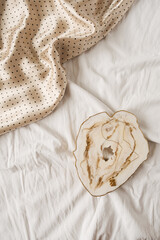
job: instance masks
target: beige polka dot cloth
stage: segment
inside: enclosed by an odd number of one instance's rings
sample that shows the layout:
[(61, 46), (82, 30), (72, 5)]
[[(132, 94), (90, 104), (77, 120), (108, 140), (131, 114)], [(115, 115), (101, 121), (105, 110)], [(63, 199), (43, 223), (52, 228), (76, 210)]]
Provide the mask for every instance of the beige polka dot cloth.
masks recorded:
[(64, 94), (67, 82), (64, 70), (62, 64), (66, 61), (76, 56), (90, 48), (106, 35), (121, 19), (130, 7), (134, 0), (0, 0), (0, 135), (12, 130), (43, 118), (53, 111), (53, 110), (61, 100)]

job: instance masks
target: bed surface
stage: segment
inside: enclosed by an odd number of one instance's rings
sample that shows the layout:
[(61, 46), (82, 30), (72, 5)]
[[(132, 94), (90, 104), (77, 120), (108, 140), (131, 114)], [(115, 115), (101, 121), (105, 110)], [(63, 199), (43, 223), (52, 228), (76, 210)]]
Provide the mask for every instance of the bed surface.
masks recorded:
[[(160, 9), (159, 0), (137, 0), (118, 26), (104, 39), (88, 51), (64, 64), (67, 74), (68, 84), (64, 98), (52, 114), (37, 122), (0, 136), (0, 239), (7, 240), (41, 240), (109, 240), (160, 240), (160, 234), (160, 26)], [(135, 114), (142, 130), (149, 141), (150, 153), (149, 158), (144, 162), (127, 182), (115, 191), (99, 198), (93, 197), (86, 191), (79, 180), (75, 167), (75, 162), (72, 152), (75, 147), (75, 140), (80, 124), (88, 117), (99, 112), (106, 111), (111, 114), (119, 110), (126, 110)]]

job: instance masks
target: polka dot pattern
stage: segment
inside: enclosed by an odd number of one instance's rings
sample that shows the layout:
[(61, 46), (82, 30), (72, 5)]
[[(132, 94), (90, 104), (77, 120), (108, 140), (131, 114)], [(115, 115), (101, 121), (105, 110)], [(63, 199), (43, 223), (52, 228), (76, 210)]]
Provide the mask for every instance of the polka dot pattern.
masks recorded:
[(64, 94), (67, 82), (65, 72), (63, 67), (63, 63), (87, 50), (94, 45), (105, 36), (108, 32), (112, 30), (121, 19), (130, 7), (134, 0), (37, 0), (1, 0), (0, 3), (0, 93), (0, 107), (1, 111), (0, 118), (0, 134), (5, 133), (21, 126), (34, 122), (43, 118), (53, 111), (53, 110), (61, 100)]

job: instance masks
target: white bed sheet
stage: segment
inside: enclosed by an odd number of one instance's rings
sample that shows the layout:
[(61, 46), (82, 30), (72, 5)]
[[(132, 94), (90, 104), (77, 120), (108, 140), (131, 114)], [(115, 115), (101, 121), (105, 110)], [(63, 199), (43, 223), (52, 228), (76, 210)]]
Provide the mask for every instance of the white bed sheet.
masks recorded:
[[(63, 100), (53, 113), (44, 119), (38, 122), (6, 134), (0, 137), (0, 239), (5, 240), (60, 240), (160, 240), (160, 26), (160, 0), (137, 0), (123, 20), (107, 37), (87, 52), (65, 64), (68, 78), (68, 86)], [(78, 178), (74, 163), (75, 161), (72, 152), (75, 146), (75, 138), (81, 123), (91, 115), (102, 111), (106, 111), (111, 114), (116, 111), (122, 109), (130, 111), (138, 117), (139, 123), (145, 135), (149, 139), (150, 151), (149, 158), (141, 165), (133, 176), (123, 185), (115, 191), (99, 198), (93, 197), (85, 190)]]

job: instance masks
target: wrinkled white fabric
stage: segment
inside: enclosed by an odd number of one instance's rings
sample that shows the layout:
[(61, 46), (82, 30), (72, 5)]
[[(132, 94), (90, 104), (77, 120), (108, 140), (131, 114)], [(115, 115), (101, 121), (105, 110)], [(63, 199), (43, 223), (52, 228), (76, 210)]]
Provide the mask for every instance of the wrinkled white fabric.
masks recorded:
[[(21, 128), (0, 137), (0, 239), (7, 240), (34, 240), (38, 239), (53, 240), (130, 240), (160, 240), (160, 234), (160, 46), (159, 42), (160, 36), (160, 9), (159, 0), (140, 0), (135, 2), (123, 21), (103, 40), (87, 52), (65, 64), (69, 81), (65, 96), (59, 106), (51, 115), (40, 121)], [(92, 197), (84, 188), (78, 178), (75, 167), (72, 152), (75, 146), (75, 139), (80, 125), (88, 116), (106, 110), (109, 114), (122, 109), (130, 111), (137, 116), (141, 128), (149, 141), (150, 149), (149, 158), (141, 165), (133, 176), (123, 185), (115, 191), (99, 198)]]

